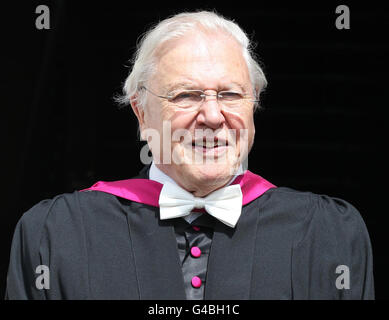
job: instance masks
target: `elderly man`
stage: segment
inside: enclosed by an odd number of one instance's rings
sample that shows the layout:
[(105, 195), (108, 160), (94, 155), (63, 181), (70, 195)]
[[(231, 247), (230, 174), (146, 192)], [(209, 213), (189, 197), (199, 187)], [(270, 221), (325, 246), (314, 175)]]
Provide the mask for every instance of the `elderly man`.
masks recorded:
[(248, 38), (238, 25), (212, 12), (180, 13), (159, 23), (144, 36), (138, 48), (130, 74), (125, 83), (122, 102), (130, 104), (138, 120), (141, 137), (147, 141), (152, 154), (152, 164), (145, 167), (137, 178), (112, 182), (99, 182), (90, 188), (42, 201), (24, 214), (17, 226), (13, 241), (7, 284), (7, 299), (374, 299), (371, 246), (365, 225), (357, 210), (342, 200), (276, 186), (246, 169), (248, 153), (253, 145), (255, 130), (253, 115), (266, 80), (260, 67), (253, 57)]

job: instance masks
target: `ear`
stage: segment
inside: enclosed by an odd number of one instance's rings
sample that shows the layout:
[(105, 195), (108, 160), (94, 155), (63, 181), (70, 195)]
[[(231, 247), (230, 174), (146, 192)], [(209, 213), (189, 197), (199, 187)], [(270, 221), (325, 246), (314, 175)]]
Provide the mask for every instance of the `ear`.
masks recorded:
[(139, 97), (137, 92), (130, 98), (130, 102), (132, 109), (138, 120), (140, 133), (141, 132), (142, 132), (145, 126), (145, 113), (143, 107), (139, 104), (138, 97)]

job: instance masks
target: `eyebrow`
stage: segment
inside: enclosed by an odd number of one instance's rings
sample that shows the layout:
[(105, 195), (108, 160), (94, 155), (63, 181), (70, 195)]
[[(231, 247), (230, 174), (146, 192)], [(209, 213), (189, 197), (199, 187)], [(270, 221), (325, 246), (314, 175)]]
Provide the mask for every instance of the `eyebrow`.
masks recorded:
[(178, 83), (172, 84), (165, 87), (164, 88), (166, 93), (170, 93), (176, 91), (178, 89), (189, 89), (194, 87), (194, 84), (192, 83), (184, 82), (180, 82)]
[[(173, 92), (178, 89), (184, 89), (203, 90), (198, 85), (193, 82), (189, 82), (185, 81), (186, 82), (180, 82), (169, 85), (165, 87), (166, 91), (166, 93), (170, 93)], [(219, 91), (232, 90), (231, 87), (236, 86), (245, 93), (247, 92), (246, 88), (245, 88), (239, 83), (233, 81), (223, 86), (226, 89), (218, 90)]]
[(241, 88), (242, 92), (246, 92), (247, 91), (245, 87), (241, 84), (237, 82), (233, 82), (235, 81), (232, 82), (227, 85), (236, 85), (240, 90)]

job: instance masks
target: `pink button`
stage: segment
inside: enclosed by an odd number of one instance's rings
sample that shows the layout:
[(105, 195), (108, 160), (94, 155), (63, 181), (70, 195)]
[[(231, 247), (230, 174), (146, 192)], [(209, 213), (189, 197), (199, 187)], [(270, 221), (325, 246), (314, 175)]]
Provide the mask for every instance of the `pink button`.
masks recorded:
[(196, 276), (194, 276), (191, 281), (192, 286), (195, 288), (199, 288), (201, 286), (202, 282), (200, 278)]
[(196, 258), (200, 257), (201, 255), (201, 250), (197, 247), (195, 246), (191, 248), (191, 255)]
[(200, 229), (200, 227), (196, 226), (192, 226), (192, 227), (195, 231), (199, 231)]

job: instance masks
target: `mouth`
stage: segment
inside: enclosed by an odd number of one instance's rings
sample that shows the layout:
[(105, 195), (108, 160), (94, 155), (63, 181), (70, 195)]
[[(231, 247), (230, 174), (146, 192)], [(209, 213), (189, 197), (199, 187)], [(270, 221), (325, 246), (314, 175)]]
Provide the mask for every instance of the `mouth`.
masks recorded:
[(205, 139), (206, 138), (202, 139), (193, 140), (192, 143), (192, 148), (193, 148), (197, 151), (202, 151), (200, 152), (206, 153), (213, 152), (211, 153), (220, 152), (226, 149), (229, 145), (228, 140), (223, 139), (214, 137), (213, 141), (212, 141)]

